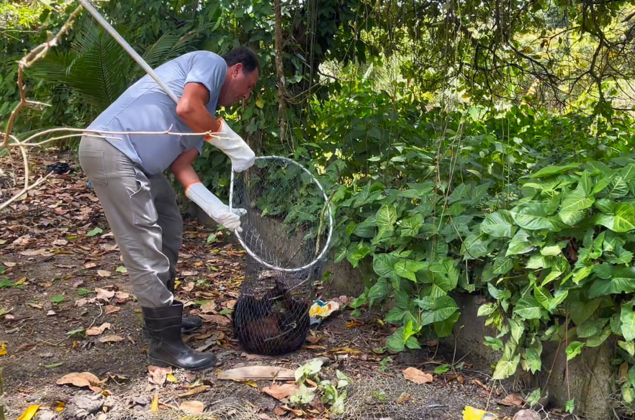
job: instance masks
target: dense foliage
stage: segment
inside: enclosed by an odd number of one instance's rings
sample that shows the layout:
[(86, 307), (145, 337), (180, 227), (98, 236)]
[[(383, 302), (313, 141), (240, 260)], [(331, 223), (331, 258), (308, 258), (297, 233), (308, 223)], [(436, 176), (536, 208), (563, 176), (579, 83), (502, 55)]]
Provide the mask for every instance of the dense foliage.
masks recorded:
[[(619, 109), (632, 107), (633, 6), (631, 2), (545, 1), (377, 2), (373, 0), (311, 0), (282, 4), (283, 78), (275, 71), (274, 8), (269, 2), (246, 0), (223, 1), (134, 0), (98, 3), (102, 13), (152, 66), (196, 48), (225, 53), (238, 44), (257, 49), (262, 65), (261, 79), (251, 101), (220, 111), (260, 154), (282, 154), (300, 160), (320, 177), (336, 210), (337, 227), (332, 259), (370, 270), (363, 293), (352, 305), (359, 311), (368, 306), (392, 305), (384, 320), (396, 327), (385, 346), (394, 352), (418, 347), (421, 337), (449, 335), (460, 315), (453, 293), (481, 293), (492, 299), (478, 311), (500, 332), (484, 341), (504, 355), (493, 371), (495, 380), (508, 377), (520, 367), (533, 372), (541, 370), (542, 342), (563, 339), (570, 359), (589, 348), (617, 339), (620, 362), (635, 366), (635, 266), (635, 171), (632, 118)], [(141, 68), (85, 13), (62, 44), (27, 72), (26, 93), (30, 98), (52, 104), (43, 111), (29, 109), (21, 115), (14, 130), (17, 135), (52, 126), (84, 127), (142, 74)], [(77, 5), (74, 1), (16, 1), (0, 4), (0, 121), (5, 121), (20, 97), (16, 87), (17, 61), (31, 48), (47, 39)], [(207, 146), (195, 165), (204, 183), (221, 196), (226, 196), (230, 177), (227, 157)], [(635, 367), (621, 385), (626, 406), (635, 400)]]

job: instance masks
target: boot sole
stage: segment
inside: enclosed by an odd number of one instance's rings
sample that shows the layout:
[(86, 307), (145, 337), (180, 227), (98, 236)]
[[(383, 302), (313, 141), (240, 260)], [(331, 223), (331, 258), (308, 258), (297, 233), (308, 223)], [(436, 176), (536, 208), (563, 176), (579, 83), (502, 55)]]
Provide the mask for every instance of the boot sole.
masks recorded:
[(168, 363), (162, 360), (157, 359), (148, 357), (146, 362), (150, 365), (160, 367), (171, 367), (183, 369), (191, 371), (198, 371), (210, 368), (216, 366), (217, 360), (212, 361), (212, 363), (198, 367), (189, 367), (191, 368), (176, 365)]

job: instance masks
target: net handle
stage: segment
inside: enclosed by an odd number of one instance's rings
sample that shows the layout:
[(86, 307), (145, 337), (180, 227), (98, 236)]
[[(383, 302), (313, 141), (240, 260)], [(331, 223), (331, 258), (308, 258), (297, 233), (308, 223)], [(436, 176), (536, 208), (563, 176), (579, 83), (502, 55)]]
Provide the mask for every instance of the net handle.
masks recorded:
[[(326, 203), (328, 216), (329, 228), (327, 239), (319, 255), (311, 262), (301, 267), (292, 269), (275, 266), (264, 261), (253, 252), (247, 245), (238, 231), (233, 232), (246, 252), (259, 263), (273, 270), (288, 272), (296, 272), (308, 269), (317, 263), (326, 253), (330, 246), (333, 230), (333, 217), (330, 202), (321, 184), (304, 166), (293, 160), (285, 157), (272, 155), (273, 156), (257, 156), (255, 160), (282, 160), (297, 166), (310, 176), (313, 181), (318, 187), (322, 193)], [(229, 204), (230, 212), (233, 208), (233, 196), (235, 172), (232, 167), (230, 181)]]

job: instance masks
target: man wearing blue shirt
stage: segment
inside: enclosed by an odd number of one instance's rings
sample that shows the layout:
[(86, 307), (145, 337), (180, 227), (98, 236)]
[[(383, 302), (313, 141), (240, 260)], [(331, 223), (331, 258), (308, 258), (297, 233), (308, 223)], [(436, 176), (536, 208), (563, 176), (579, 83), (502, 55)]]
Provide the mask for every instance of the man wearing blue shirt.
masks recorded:
[[(148, 352), (148, 363), (158, 366), (171, 366), (194, 370), (209, 368), (217, 362), (213, 353), (198, 353), (182, 343), (181, 330), (190, 331), (201, 326), (199, 317), (182, 317), (183, 305), (173, 297), (177, 261), (182, 239), (182, 222), (173, 191), (163, 173), (168, 168), (186, 189), (186, 196), (197, 204), (215, 221), (233, 231), (240, 228), (239, 215), (232, 211), (201, 183), (192, 166), (205, 141), (217, 147), (230, 157), (233, 170), (240, 172), (254, 164), (255, 155), (246, 143), (215, 113), (217, 106), (229, 106), (239, 101), (248, 99), (259, 77), (259, 66), (257, 56), (248, 48), (239, 48), (222, 57), (209, 51), (197, 51), (185, 54), (158, 67), (155, 72), (180, 100), (176, 105), (153, 79), (146, 75), (129, 88), (88, 127), (88, 131), (82, 138), (79, 149), (80, 164), (96, 192), (120, 250), (138, 301), (143, 310), (145, 329), (151, 340)], [(169, 133), (199, 133), (210, 132), (212, 136), (184, 136)], [(125, 133), (127, 132), (171, 132), (151, 135)]]

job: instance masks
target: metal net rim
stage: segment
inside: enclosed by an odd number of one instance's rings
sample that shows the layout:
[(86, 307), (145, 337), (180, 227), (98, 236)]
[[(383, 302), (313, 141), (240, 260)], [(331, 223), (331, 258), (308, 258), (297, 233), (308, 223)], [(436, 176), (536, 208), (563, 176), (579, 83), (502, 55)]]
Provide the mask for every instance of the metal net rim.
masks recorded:
[[(259, 263), (270, 269), (285, 272), (296, 272), (305, 270), (313, 266), (324, 257), (330, 246), (332, 238), (334, 221), (330, 201), (320, 182), (314, 177), (308, 169), (299, 163), (291, 159), (285, 157), (273, 155), (267, 156), (256, 156), (255, 160), (281, 160), (298, 167), (304, 171), (318, 187), (324, 197), (329, 226), (327, 239), (319, 255), (313, 259), (311, 263), (295, 268), (286, 268), (277, 266), (264, 261), (254, 252), (250, 248), (246, 243), (240, 232), (236, 231), (233, 232), (241, 245), (246, 252)], [(230, 212), (233, 208), (234, 185), (235, 172), (232, 166), (230, 181), (229, 205)]]

